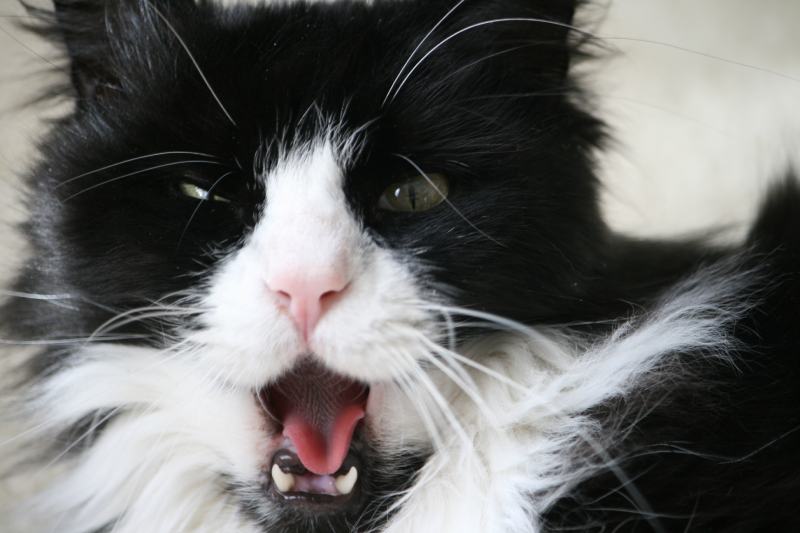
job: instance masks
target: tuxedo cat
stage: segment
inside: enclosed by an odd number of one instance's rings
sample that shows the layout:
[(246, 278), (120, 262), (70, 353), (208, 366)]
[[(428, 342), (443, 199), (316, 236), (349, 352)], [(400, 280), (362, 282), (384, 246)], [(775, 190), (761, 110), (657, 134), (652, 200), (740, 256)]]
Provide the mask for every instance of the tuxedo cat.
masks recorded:
[(568, 0), (440, 0), (348, 1), (223, 7), (201, 0), (55, 0), (54, 12), (36, 11), (34, 28), (64, 45), (73, 84), (53, 92), (75, 95), (75, 111), (52, 126), (26, 183), (31, 256), (7, 297), (0, 320), (7, 343), (36, 348), (7, 380), (4, 412), (19, 433), (2, 447), (7, 478), (36, 480), (40, 490), (3, 513), (0, 526), (14, 531), (71, 533), (294, 532), (792, 531), (798, 528), (800, 433), (800, 187), (791, 175), (771, 192), (746, 242), (730, 248), (695, 242), (646, 242), (611, 233), (600, 216), (594, 158), (607, 136), (569, 67), (593, 47), (593, 38), (572, 26), (576, 2)]

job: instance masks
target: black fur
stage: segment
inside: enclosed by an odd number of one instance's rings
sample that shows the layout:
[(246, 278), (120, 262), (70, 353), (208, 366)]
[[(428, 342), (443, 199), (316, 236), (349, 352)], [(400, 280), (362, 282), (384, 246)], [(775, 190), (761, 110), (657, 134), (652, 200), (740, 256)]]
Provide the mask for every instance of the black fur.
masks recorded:
[[(417, 42), (454, 3), (443, 0), (380, 1), (370, 8), (358, 2), (222, 10), (205, 1), (57, 0), (55, 15), (40, 13), (43, 31), (64, 40), (76, 94), (77, 110), (58, 124), (41, 145), (41, 160), (28, 179), (30, 218), (25, 227), (34, 254), (15, 285), (22, 292), (71, 295), (66, 307), (16, 299), (3, 308), (1, 321), (15, 337), (57, 340), (85, 337), (118, 312), (170, 297), (204, 280), (225, 254), (237, 248), (252, 228), (264, 195), (252, 169), (253, 156), (265, 139), (280, 138), (287, 146), (311, 137), (319, 126), (318, 115), (341, 117), (345, 129), (367, 125), (364, 148), (346, 178), (349, 205), (384, 247), (417, 255), (430, 288), (458, 304), (536, 325), (620, 320), (659, 297), (666, 287), (701, 265), (737, 252), (696, 242), (668, 243), (629, 240), (610, 232), (601, 219), (592, 156), (605, 140), (604, 126), (581, 105), (581, 92), (567, 74), (571, 59), (581, 54), (569, 30), (576, 3), (564, 0), (469, 1), (436, 31), (415, 57), (421, 57), (454, 31), (490, 19), (532, 17), (555, 22), (504, 22), (473, 29), (436, 50), (384, 106), (382, 100)], [(796, 468), (800, 438), (798, 336), (794, 322), (800, 311), (800, 190), (792, 179), (773, 193), (753, 231), (742, 268), (758, 263), (766, 270), (770, 292), (736, 330), (742, 344), (739, 370), (708, 364), (696, 370), (697, 381), (641, 391), (639, 401), (655, 403), (652, 412), (615, 451), (656, 513), (649, 517), (634, 513), (615, 476), (600, 473), (559, 504), (547, 519), (553, 529), (596, 524), (599, 530), (724, 531), (790, 531), (800, 526), (792, 504), (799, 502), (800, 476)], [(461, 214), (446, 208), (412, 216), (376, 210), (378, 196), (389, 183), (413, 170), (398, 154), (453, 179), (451, 201)], [(187, 226), (196, 205), (177, 194), (176, 183), (188, 179), (207, 186), (229, 171), (219, 190), (234, 202), (203, 207)], [(175, 324), (140, 320), (118, 332), (118, 342), (162, 346)], [(69, 358), (70, 350), (60, 345), (37, 358), (30, 371), (34, 379), (58, 370)], [(279, 531), (349, 531), (351, 517), (339, 517), (319, 528), (302, 515)], [(402, 473), (377, 482), (370, 505), (382, 510), (379, 496), (401, 490), (412, 476)], [(242, 511), (265, 521), (247, 487)], [(211, 93), (176, 36), (184, 40), (216, 94)], [(163, 151), (188, 151), (210, 155), (163, 155), (132, 160)], [(267, 166), (277, 154), (266, 153)]]
[[(783, 184), (773, 189), (748, 240), (749, 253), (741, 260), (740, 269), (760, 269), (764, 274), (762, 294), (757, 305), (734, 327), (740, 346), (735, 356), (736, 367), (689, 353), (675, 355), (692, 370), (692, 379), (648, 387), (631, 400), (653, 406), (647, 417), (638, 421), (626, 441), (619, 443), (614, 455), (623, 459), (621, 465), (634, 479), (634, 485), (652, 506), (652, 514), (638, 513), (617, 476), (609, 472), (584, 483), (573, 497), (564, 500), (550, 515), (552, 529), (590, 525), (586, 531), (716, 531), (729, 532), (790, 531), (797, 528), (800, 520), (792, 510), (797, 505), (800, 474), (793, 466), (800, 451), (800, 345), (796, 327), (800, 300), (800, 183), (790, 175)], [(611, 416), (624, 406), (612, 406)]]

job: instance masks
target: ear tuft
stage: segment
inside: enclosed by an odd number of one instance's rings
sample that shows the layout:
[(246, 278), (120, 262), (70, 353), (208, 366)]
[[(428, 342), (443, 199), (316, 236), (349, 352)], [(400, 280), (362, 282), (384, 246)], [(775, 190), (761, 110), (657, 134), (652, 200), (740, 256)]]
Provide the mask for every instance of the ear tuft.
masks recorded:
[(103, 85), (113, 85), (114, 79), (111, 67), (111, 48), (108, 29), (108, 4), (102, 1), (88, 0), (54, 0), (56, 26), (66, 47), (71, 64), (71, 78), (80, 100), (93, 100), (98, 94), (98, 88)]
[(162, 12), (194, 6), (193, 0), (53, 0), (54, 12), (47, 13), (39, 9), (28, 7), (49, 27), (46, 33), (61, 41), (65, 47), (70, 61), (71, 78), (79, 99), (79, 105), (101, 98), (106, 94), (120, 91), (130, 70), (141, 61), (147, 63), (148, 45), (158, 37), (159, 27), (155, 14), (156, 4)]

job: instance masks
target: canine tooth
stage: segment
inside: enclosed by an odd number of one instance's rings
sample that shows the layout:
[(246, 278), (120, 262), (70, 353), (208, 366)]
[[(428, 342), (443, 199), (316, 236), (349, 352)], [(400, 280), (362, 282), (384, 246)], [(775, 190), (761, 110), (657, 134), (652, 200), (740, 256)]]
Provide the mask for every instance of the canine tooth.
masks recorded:
[(271, 472), (273, 480), (277, 489), (281, 492), (288, 492), (293, 489), (295, 482), (295, 477), (291, 474), (284, 473), (276, 463), (272, 468)]
[(335, 485), (340, 494), (347, 495), (351, 493), (357, 481), (358, 477), (358, 472), (355, 466), (351, 468), (347, 474), (337, 477), (335, 481)]

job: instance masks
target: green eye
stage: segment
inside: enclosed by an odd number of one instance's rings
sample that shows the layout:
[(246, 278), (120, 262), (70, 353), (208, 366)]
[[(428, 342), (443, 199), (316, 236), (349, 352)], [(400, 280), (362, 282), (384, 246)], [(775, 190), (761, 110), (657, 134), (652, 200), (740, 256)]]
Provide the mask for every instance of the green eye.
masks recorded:
[(441, 174), (431, 173), (426, 176), (420, 175), (393, 184), (385, 190), (379, 201), (379, 207), (388, 211), (410, 213), (416, 213), (430, 210), (444, 202), (449, 194), (449, 183), (447, 178)]
[(179, 186), (179, 190), (184, 196), (201, 201), (210, 201), (224, 203), (230, 203), (230, 200), (222, 196), (211, 193), (210, 191), (202, 188), (191, 182), (182, 182)]

